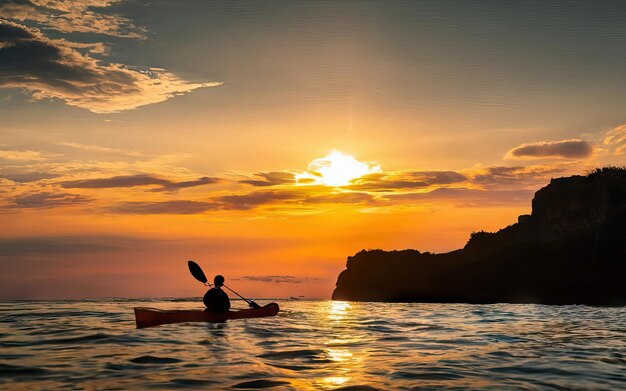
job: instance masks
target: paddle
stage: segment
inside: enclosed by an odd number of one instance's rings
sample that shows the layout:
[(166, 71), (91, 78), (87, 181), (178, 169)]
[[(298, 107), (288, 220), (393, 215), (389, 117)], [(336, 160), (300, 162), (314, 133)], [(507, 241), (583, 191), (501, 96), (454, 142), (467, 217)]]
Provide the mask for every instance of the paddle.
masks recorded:
[[(188, 263), (188, 267), (193, 277), (204, 284), (212, 287), (200, 266), (193, 261), (189, 260)], [(247, 302), (250, 307), (256, 309), (261, 308), (261, 306), (251, 300), (245, 298), (227, 286), (225, 285), (223, 286), (242, 299)]]
[(199, 265), (193, 261), (189, 260), (188, 263), (188, 267), (190, 271), (194, 278), (206, 285), (212, 286), (208, 281), (208, 280), (203, 271)]
[(226, 285), (222, 285), (226, 288), (235, 294), (248, 303), (250, 307), (256, 309), (260, 308), (262, 307), (255, 302), (251, 300), (246, 299), (236, 292), (227, 286)]

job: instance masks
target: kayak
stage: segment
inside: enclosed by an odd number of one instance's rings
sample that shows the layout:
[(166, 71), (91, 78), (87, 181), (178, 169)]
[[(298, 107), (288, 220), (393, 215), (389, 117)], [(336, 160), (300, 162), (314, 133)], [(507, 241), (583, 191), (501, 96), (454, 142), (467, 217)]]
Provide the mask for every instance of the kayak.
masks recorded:
[(218, 313), (201, 310), (165, 310), (143, 307), (135, 307), (134, 309), (137, 328), (142, 328), (174, 323), (193, 322), (201, 322), (222, 323), (232, 319), (243, 319), (248, 318), (271, 317), (277, 315), (280, 309), (278, 303), (270, 303), (260, 308), (252, 309), (245, 309)]

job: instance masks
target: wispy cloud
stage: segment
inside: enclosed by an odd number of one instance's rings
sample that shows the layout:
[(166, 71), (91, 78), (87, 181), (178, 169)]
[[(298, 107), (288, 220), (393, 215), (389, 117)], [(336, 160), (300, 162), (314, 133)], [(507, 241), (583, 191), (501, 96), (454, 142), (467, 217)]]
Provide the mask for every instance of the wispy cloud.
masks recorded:
[(55, 144), (57, 145), (74, 149), (86, 151), (91, 152), (105, 153), (118, 154), (137, 157), (141, 156), (141, 154), (135, 151), (124, 150), (122, 149), (112, 148), (95, 145), (87, 145), (74, 142), (59, 142)]
[(607, 132), (603, 140), (604, 145), (612, 147), (614, 150), (614, 154), (619, 155), (626, 153), (626, 124), (618, 126)]
[(152, 191), (175, 191), (180, 189), (217, 183), (219, 178), (204, 177), (188, 181), (174, 181), (164, 178), (147, 174), (137, 174), (135, 175), (128, 175), (105, 178), (99, 178), (75, 180), (60, 182), (59, 185), (64, 188), (100, 189), (107, 188), (124, 188), (148, 186), (160, 186)]
[(293, 173), (281, 171), (282, 172), (261, 172), (254, 175), (263, 179), (251, 179), (241, 180), (240, 183), (248, 184), (259, 187), (275, 186), (295, 183), (295, 176)]
[(23, 172), (9, 171), (8, 173), (6, 170), (0, 172), (0, 178), (7, 179), (19, 183), (27, 183), (34, 182), (47, 179), (53, 179), (58, 177), (61, 175), (52, 173), (31, 171), (29, 172)]
[(553, 141), (544, 141), (540, 142), (523, 144), (508, 151), (505, 156), (505, 159), (536, 159), (553, 158), (576, 159), (584, 159), (592, 156), (593, 152), (593, 147), (590, 142), (576, 139), (571, 140)]
[(40, 192), (36, 193), (33, 193), (21, 195), (13, 198), (11, 208), (54, 208), (64, 206), (82, 205), (91, 201), (91, 198), (77, 194), (45, 192)]
[(47, 159), (42, 152), (28, 150), (24, 151), (8, 150), (0, 150), (0, 159), (15, 161), (42, 161)]
[(524, 188), (528, 186), (536, 187), (545, 183), (551, 178), (555, 176), (561, 176), (565, 174), (568, 168), (564, 165), (533, 165), (529, 166), (498, 166), (476, 167), (464, 171), (467, 176), (470, 183), (475, 184), (487, 189), (502, 188)]
[(447, 185), (462, 182), (468, 179), (464, 175), (453, 171), (400, 171), (395, 172), (371, 174), (352, 180), (350, 185), (344, 187), (355, 190), (382, 191), (389, 191), (401, 189), (409, 189), (422, 188), (435, 185)]
[(98, 12), (102, 9), (122, 0), (80, 0), (62, 1), (40, 0), (12, 0), (0, 2), (0, 14), (5, 18), (21, 21), (37, 22), (46, 28), (65, 33), (93, 33), (126, 38), (144, 38), (146, 32), (144, 28), (136, 26), (131, 20), (118, 15)]
[(61, 39), (49, 39), (39, 29), (0, 19), (0, 69), (0, 87), (9, 88), (18, 88), (30, 93), (33, 99), (38, 100), (57, 98), (69, 105), (86, 109), (96, 113), (114, 113), (164, 101), (176, 95), (189, 92), (199, 88), (216, 86), (222, 84), (217, 82), (203, 83), (195, 83), (186, 81), (165, 70), (131, 68), (121, 64), (105, 62), (94, 58), (90, 54), (102, 52), (102, 44), (80, 44)]

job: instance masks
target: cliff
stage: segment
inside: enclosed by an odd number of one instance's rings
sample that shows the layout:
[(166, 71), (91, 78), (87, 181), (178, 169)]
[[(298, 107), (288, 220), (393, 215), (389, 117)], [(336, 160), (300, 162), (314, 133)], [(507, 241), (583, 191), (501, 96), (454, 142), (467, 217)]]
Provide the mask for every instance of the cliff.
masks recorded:
[(464, 248), (444, 254), (421, 253), (415, 250), (392, 251), (364, 250), (348, 258), (347, 269), (340, 274), (332, 297), (336, 300), (377, 301), (489, 303), (498, 302), (523, 303), (624, 305), (626, 301), (626, 169), (610, 167), (596, 170), (588, 175), (554, 179), (545, 187), (536, 192), (532, 204), (532, 214), (519, 217), (518, 222), (495, 233), (483, 232), (473, 233)]

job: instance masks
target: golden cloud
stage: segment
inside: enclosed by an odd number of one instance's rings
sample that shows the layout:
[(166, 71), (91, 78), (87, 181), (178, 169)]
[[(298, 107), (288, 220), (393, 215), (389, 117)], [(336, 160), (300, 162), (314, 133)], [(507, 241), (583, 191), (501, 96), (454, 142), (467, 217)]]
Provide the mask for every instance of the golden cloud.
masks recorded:
[(614, 152), (617, 156), (626, 152), (626, 124), (618, 126), (607, 132), (603, 140), (603, 144), (614, 148)]

